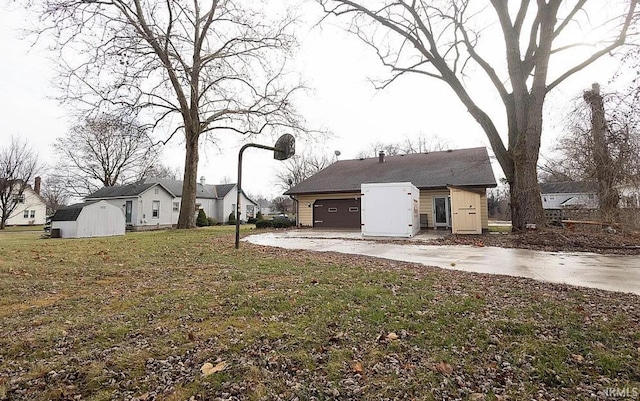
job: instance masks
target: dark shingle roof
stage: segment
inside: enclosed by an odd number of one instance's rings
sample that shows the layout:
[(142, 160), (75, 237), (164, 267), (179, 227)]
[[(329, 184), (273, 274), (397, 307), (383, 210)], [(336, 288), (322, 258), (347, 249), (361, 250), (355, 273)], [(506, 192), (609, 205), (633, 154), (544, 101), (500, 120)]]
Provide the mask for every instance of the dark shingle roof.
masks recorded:
[(86, 199), (91, 199), (114, 198), (136, 196), (141, 194), (150, 188), (158, 184), (155, 183), (146, 183), (143, 179), (130, 184), (108, 187), (104, 187), (87, 196)]
[(435, 188), (442, 188), (448, 186), (467, 186), (496, 187), (496, 183), (486, 147), (475, 148), (394, 156), (387, 156), (384, 163), (380, 163), (378, 158), (373, 158), (338, 161), (287, 191), (288, 195), (329, 192), (345, 192), (360, 191), (362, 183), (377, 183), (410, 182), (420, 189)]
[(237, 184), (221, 184), (216, 186), (219, 198), (222, 198)]
[[(183, 189), (183, 181), (179, 180), (166, 179), (154, 178), (149, 178), (145, 179), (145, 183), (159, 183), (169, 190), (173, 194), (177, 197), (181, 197)], [(218, 194), (215, 185), (203, 185), (197, 182), (196, 187), (196, 197), (204, 199), (218, 199)]]
[(597, 183), (588, 181), (582, 182), (566, 181), (564, 182), (560, 182), (540, 183), (541, 194), (567, 193), (597, 193)]
[(76, 221), (81, 212), (84, 207), (99, 202), (97, 201), (90, 201), (88, 202), (78, 203), (63, 208), (56, 211), (54, 215), (52, 216), (51, 221)]

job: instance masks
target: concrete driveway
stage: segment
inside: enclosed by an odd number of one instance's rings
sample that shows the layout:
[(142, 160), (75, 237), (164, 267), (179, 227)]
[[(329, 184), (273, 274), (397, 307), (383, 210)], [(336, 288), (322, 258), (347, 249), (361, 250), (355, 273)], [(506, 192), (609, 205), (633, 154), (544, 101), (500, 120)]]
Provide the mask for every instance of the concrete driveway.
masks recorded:
[[(359, 232), (342, 231), (290, 230), (248, 236), (244, 240), (255, 244), (292, 249), (300, 249), (323, 252), (334, 252), (364, 255), (464, 271), (517, 276), (543, 281), (640, 294), (640, 256), (603, 255), (591, 253), (576, 253), (550, 252), (492, 247), (448, 246), (420, 245), (417, 240), (414, 244), (396, 244), (370, 239), (364, 240)], [(433, 235), (443, 235), (436, 233), (423, 234), (416, 240)]]

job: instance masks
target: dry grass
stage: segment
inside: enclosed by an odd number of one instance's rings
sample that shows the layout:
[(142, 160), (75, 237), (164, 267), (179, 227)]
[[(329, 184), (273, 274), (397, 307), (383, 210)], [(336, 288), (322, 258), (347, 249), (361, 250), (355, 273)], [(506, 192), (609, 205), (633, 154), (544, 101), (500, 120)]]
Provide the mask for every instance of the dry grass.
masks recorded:
[[(281, 250), (244, 244), (238, 252), (233, 247), (232, 227), (218, 227), (188, 231), (165, 231), (129, 234), (125, 237), (70, 240), (38, 240), (38, 235), (22, 233), (0, 234), (0, 317), (0, 399), (48, 400), (53, 399), (196, 399), (499, 399), (565, 399), (606, 398), (610, 389), (640, 389), (640, 297), (518, 279), (465, 273), (360, 257)], [(225, 362), (225, 369), (205, 377), (199, 371), (204, 362)]]

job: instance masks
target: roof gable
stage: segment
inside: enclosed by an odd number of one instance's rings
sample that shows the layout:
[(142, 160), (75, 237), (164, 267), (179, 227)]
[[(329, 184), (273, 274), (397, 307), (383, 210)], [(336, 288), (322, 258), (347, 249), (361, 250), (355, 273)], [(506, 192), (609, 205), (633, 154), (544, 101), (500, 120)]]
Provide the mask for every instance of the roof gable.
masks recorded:
[(377, 158), (358, 159), (339, 161), (322, 170), (306, 180), (295, 186), (285, 193), (290, 195), (307, 193), (330, 192), (344, 192), (359, 191), (362, 183), (377, 183), (410, 182), (420, 189), (454, 186), (466, 187), (470, 186), (487, 187), (493, 187), (497, 186), (486, 147), (474, 148), (406, 155), (388, 156), (382, 164)]
[[(144, 182), (151, 183), (159, 183), (169, 189), (169, 191), (177, 197), (182, 197), (183, 189), (183, 181), (179, 180), (168, 179), (154, 178), (147, 178)], [(207, 199), (217, 199), (219, 196), (217, 190), (216, 185), (212, 185), (197, 183), (196, 186), (196, 198)]]
[(153, 187), (159, 185), (171, 195), (174, 196), (172, 192), (162, 184), (153, 182), (152, 183), (148, 183), (144, 180), (140, 180), (130, 184), (108, 187), (104, 187), (87, 196), (86, 199), (97, 199), (118, 198), (138, 196)]
[(218, 196), (221, 198), (225, 197), (236, 185), (237, 184), (231, 183), (233, 184), (224, 184), (216, 185), (217, 193), (218, 191)]

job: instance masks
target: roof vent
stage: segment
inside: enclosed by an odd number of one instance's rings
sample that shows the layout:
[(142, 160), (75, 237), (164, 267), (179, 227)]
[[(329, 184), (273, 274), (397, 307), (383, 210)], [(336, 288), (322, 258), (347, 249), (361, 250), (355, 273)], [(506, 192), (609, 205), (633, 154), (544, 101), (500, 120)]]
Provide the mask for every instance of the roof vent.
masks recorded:
[(447, 149), (448, 154), (449, 153), (453, 152), (453, 150), (451, 149)]
[(201, 176), (200, 179), (200, 183), (203, 187), (206, 183), (206, 179), (205, 176)]
[(379, 163), (384, 163), (385, 161), (385, 153), (384, 151), (380, 151), (379, 154)]

